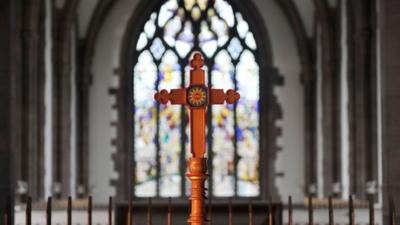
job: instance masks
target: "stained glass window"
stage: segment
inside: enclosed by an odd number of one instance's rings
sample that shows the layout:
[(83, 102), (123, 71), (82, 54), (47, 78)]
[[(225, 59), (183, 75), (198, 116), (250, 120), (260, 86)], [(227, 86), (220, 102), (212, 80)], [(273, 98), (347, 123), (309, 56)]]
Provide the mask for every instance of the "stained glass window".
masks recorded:
[(207, 184), (213, 196), (222, 197), (236, 196), (241, 197), (260, 196), (259, 153), (259, 66), (256, 56), (257, 44), (248, 24), (241, 13), (233, 8), (226, 0), (168, 0), (152, 13), (145, 24), (136, 44), (137, 61), (133, 71), (134, 81), (133, 87), (134, 111), (134, 192), (136, 197), (181, 197), (190, 194), (190, 184), (185, 176), (186, 160), (189, 155), (189, 130), (187, 113), (183, 106), (159, 105), (152, 98), (157, 90), (177, 88), (187, 86), (189, 73), (188, 62), (191, 51), (201, 51), (206, 59), (205, 71), (208, 85), (216, 88), (235, 89), (242, 95), (237, 105), (217, 105), (208, 108), (207, 147), (209, 162), (210, 178)]

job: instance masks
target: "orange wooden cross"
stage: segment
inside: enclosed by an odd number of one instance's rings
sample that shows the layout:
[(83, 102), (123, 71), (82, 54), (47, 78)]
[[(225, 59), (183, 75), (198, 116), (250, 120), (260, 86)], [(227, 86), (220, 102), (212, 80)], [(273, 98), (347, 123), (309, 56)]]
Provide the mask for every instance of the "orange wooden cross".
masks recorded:
[(192, 68), (190, 72), (190, 83), (188, 88), (173, 89), (169, 92), (166, 90), (162, 90), (155, 94), (155, 99), (163, 104), (168, 104), (167, 103), (184, 105), (188, 106), (190, 113), (190, 138), (192, 156), (188, 162), (189, 171), (187, 175), (192, 182), (191, 210), (191, 214), (188, 222), (193, 225), (204, 225), (205, 220), (204, 209), (204, 182), (207, 177), (206, 170), (207, 170), (205, 157), (206, 147), (206, 137), (205, 133), (206, 123), (206, 114), (207, 106), (213, 104), (223, 104), (226, 102), (233, 105), (241, 96), (234, 90), (228, 90), (225, 94), (223, 89), (215, 89), (207, 88), (205, 81), (205, 73), (202, 67), (205, 64), (201, 53), (196, 52), (193, 57), (190, 63)]

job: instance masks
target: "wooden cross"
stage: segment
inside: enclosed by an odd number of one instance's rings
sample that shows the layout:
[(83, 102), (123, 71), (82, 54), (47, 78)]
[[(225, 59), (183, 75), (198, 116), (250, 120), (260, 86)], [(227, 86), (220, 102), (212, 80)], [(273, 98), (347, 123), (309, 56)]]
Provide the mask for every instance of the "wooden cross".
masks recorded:
[(194, 225), (204, 225), (205, 220), (204, 209), (204, 182), (207, 177), (206, 170), (207, 170), (205, 157), (206, 147), (206, 137), (205, 133), (206, 123), (206, 111), (208, 105), (217, 104), (223, 104), (226, 102), (233, 105), (241, 96), (235, 91), (231, 89), (224, 93), (223, 89), (216, 89), (208, 88), (205, 83), (205, 73), (202, 67), (205, 64), (201, 53), (196, 52), (193, 57), (190, 63), (192, 68), (190, 72), (190, 83), (188, 88), (173, 89), (169, 92), (166, 90), (162, 90), (155, 94), (155, 99), (162, 104), (167, 104), (169, 101), (172, 104), (187, 105), (190, 111), (190, 134), (191, 150), (192, 156), (188, 162), (189, 171), (187, 175), (192, 182), (191, 210), (191, 214), (188, 222)]

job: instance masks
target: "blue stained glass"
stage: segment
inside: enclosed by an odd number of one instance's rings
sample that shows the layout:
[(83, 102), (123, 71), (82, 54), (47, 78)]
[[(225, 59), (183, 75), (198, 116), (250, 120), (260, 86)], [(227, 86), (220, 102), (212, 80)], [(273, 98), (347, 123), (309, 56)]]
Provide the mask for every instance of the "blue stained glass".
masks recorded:
[(158, 25), (159, 27), (163, 27), (168, 20), (172, 17), (178, 8), (178, 4), (177, 0), (169, 0), (161, 6), (160, 11), (158, 15)]
[[(160, 105), (160, 128), (159, 132), (160, 154), (160, 162), (161, 166), (160, 175), (160, 196), (167, 197), (180, 196), (181, 192), (181, 177), (179, 168), (181, 147), (180, 146), (181, 134), (180, 130), (181, 122), (181, 110), (180, 106), (174, 105)], [(166, 89), (168, 90), (180, 87), (181, 83), (180, 66), (178, 63), (178, 57), (170, 50), (168, 50), (163, 57), (160, 67), (159, 89)]]
[(233, 59), (238, 59), (243, 49), (243, 47), (240, 42), (238, 38), (236, 38), (236, 37), (232, 39), (228, 47), (228, 50)]
[(159, 38), (156, 38), (153, 42), (152, 47), (151, 45), (150, 49), (152, 53), (155, 58), (155, 59), (159, 60), (161, 58), (165, 51), (165, 48), (162, 42)]
[[(153, 12), (145, 24), (136, 44), (136, 50), (139, 56), (138, 61), (134, 68), (134, 117), (135, 193), (135, 197), (176, 197), (190, 194), (190, 181), (181, 174), (181, 162), (180, 158), (183, 150), (186, 159), (191, 157), (189, 124), (185, 129), (185, 135), (182, 132), (182, 124), (186, 115), (182, 115), (182, 106), (170, 105), (159, 105), (159, 111), (153, 98), (155, 90), (180, 88), (182, 84), (189, 86), (189, 69), (187, 65), (188, 54), (194, 49), (200, 49), (206, 57), (208, 66), (203, 66), (207, 85), (210, 71), (211, 86), (215, 88), (236, 89), (242, 96), (236, 107), (232, 105), (212, 105), (211, 125), (213, 129), (211, 135), (213, 156), (211, 160), (213, 195), (218, 197), (239, 196), (258, 196), (260, 192), (259, 169), (259, 69), (252, 51), (258, 46), (248, 24), (239, 12), (235, 12), (227, 0), (215, 0), (213, 5), (208, 4), (209, 0), (166, 0), (161, 6), (158, 12)], [(235, 166), (235, 147), (239, 160)], [(181, 67), (186, 67), (181, 75)], [(182, 184), (185, 184), (185, 189), (181, 190)], [(180, 145), (184, 141), (185, 149)], [(183, 140), (186, 134), (187, 139)]]
[(178, 33), (182, 26), (182, 19), (179, 15), (175, 15), (174, 18), (168, 21), (165, 27), (164, 34), (164, 39), (168, 45), (172, 47), (175, 46), (175, 40), (176, 42), (175, 35)]
[(143, 32), (142, 32), (139, 37), (136, 47), (136, 50), (140, 51), (141, 50), (147, 45), (148, 41), (145, 33)]
[(224, 0), (215, 0), (215, 2), (214, 6), (219, 15), (223, 18), (229, 27), (233, 27), (235, 22), (234, 13), (233, 15), (233, 10), (230, 4), (226, 3), (228, 2)]
[(157, 13), (152, 13), (150, 17), (150, 20), (147, 21), (144, 27), (144, 30), (146, 34), (149, 39), (153, 38), (156, 28), (155, 24), (156, 14)]
[(241, 95), (241, 98), (238, 103), (237, 108), (237, 139), (238, 154), (240, 157), (237, 167), (238, 181), (238, 196), (255, 196), (259, 195), (259, 143), (259, 132), (258, 128), (259, 122), (259, 114), (258, 110), (259, 98), (259, 68), (254, 56), (249, 50), (245, 50), (242, 54), (237, 69), (237, 79), (238, 91)]
[[(212, 107), (213, 142), (212, 150), (214, 154), (212, 160), (213, 172), (212, 176), (213, 182), (213, 192), (214, 196), (223, 197), (232, 196), (235, 194), (234, 159), (234, 111), (232, 105), (216, 105)], [(215, 64), (212, 71), (212, 83), (225, 90), (230, 89), (234, 89), (234, 68), (228, 53), (223, 49), (215, 58)]]
[(218, 46), (222, 46), (229, 40), (229, 36), (228, 31), (229, 29), (226, 23), (222, 20), (216, 15), (214, 10), (210, 9), (208, 13), (209, 15), (209, 19), (211, 22), (211, 29), (217, 34), (218, 38)]
[(186, 21), (184, 27), (183, 32), (182, 32), (178, 35), (178, 39), (176, 41), (176, 49), (178, 53), (181, 57), (185, 57), (190, 51), (192, 49), (193, 45), (194, 36), (192, 32), (192, 25), (190, 21)]
[(152, 97), (157, 77), (157, 69), (153, 61), (150, 53), (146, 50), (140, 55), (137, 63), (134, 69), (134, 89), (135, 111), (134, 119), (135, 123), (135, 152), (135, 195), (142, 197), (150, 197), (156, 195), (156, 147), (155, 143), (156, 127), (156, 104)]
[(254, 40), (254, 35), (250, 32), (248, 33), (247, 34), (245, 40), (245, 41), (247, 45), (248, 46), (252, 49), (255, 50), (257, 46), (256, 45), (255, 38)]
[(246, 35), (249, 30), (249, 27), (247, 22), (245, 21), (240, 13), (236, 13), (237, 24), (236, 28), (239, 35), (241, 39), (245, 38)]

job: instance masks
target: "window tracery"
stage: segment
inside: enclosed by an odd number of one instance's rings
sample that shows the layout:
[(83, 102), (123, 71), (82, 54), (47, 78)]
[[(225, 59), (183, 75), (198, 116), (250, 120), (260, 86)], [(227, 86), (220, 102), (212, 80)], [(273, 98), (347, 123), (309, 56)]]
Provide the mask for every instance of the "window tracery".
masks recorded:
[(177, 197), (188, 194), (189, 187), (183, 169), (185, 160), (189, 155), (189, 131), (186, 112), (179, 106), (159, 106), (153, 99), (153, 94), (158, 90), (176, 88), (187, 85), (189, 74), (187, 64), (190, 51), (201, 51), (206, 58), (206, 70), (209, 86), (216, 86), (226, 89), (237, 89), (242, 97), (236, 106), (221, 105), (209, 107), (208, 145), (211, 179), (209, 183), (212, 195), (218, 197), (238, 196), (243, 197), (260, 196), (259, 161), (259, 68), (255, 53), (257, 46), (254, 36), (240, 12), (234, 10), (226, 0), (167, 0), (159, 9), (151, 14), (139, 36), (136, 48), (138, 59), (133, 71), (134, 81), (133, 87), (134, 111), (134, 188), (136, 197)]

